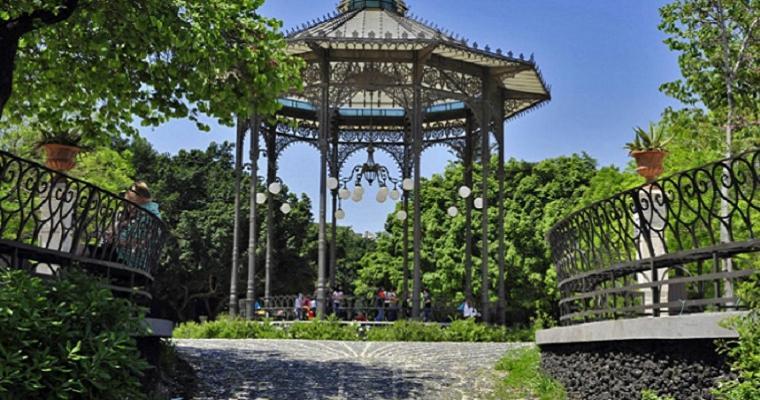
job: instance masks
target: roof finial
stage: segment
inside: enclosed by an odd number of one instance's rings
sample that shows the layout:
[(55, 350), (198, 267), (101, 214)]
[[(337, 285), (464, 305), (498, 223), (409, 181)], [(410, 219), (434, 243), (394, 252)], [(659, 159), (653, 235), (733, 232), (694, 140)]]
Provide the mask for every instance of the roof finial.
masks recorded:
[(406, 15), (408, 8), (405, 0), (341, 0), (338, 6), (338, 11), (343, 13), (353, 11), (365, 9), (380, 9), (394, 12), (402, 15)]

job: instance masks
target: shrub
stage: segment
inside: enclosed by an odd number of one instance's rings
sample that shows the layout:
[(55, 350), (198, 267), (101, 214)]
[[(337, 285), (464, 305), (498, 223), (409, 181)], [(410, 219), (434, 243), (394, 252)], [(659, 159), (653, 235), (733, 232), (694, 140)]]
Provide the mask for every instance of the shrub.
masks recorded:
[(445, 340), (445, 333), (439, 325), (435, 324), (427, 324), (417, 321), (408, 321), (404, 320), (397, 321), (390, 325), (369, 328), (366, 335), (366, 340), (371, 341), (407, 341), (436, 342)]
[(82, 274), (67, 274), (63, 279), (47, 282), (21, 271), (0, 271), (0, 398), (21, 399), (33, 398), (82, 399), (144, 399), (139, 380), (148, 364), (139, 357), (134, 336), (147, 333), (141, 309), (126, 300), (113, 298), (112, 293), (92, 278)]
[(354, 324), (342, 324), (335, 316), (331, 316), (326, 319), (322, 320), (317, 319), (309, 322), (296, 322), (291, 325), (288, 330), (288, 336), (294, 339), (321, 340), (359, 340), (359, 336), (358, 325)]
[(738, 379), (721, 383), (715, 391), (717, 399), (739, 400), (760, 399), (760, 273), (756, 273), (747, 281), (738, 287), (737, 295), (750, 309), (749, 313), (744, 317), (729, 319), (725, 325), (736, 330), (739, 336), (739, 341), (721, 344), (722, 351), (726, 352), (732, 361), (731, 366), (733, 372), (737, 374)]
[(540, 350), (535, 347), (525, 347), (509, 351), (496, 365), (496, 369), (507, 372), (507, 375), (498, 387), (498, 399), (514, 399), (537, 398), (543, 400), (558, 400), (566, 398), (566, 392), (560, 383), (540, 371)]
[(216, 338), (227, 339), (280, 339), (288, 337), (286, 332), (281, 328), (272, 324), (268, 319), (260, 322), (252, 321), (248, 321), (238, 318), (223, 317), (217, 320), (203, 323), (187, 322), (181, 324), (173, 330), (173, 338), (196, 339), (212, 339)]

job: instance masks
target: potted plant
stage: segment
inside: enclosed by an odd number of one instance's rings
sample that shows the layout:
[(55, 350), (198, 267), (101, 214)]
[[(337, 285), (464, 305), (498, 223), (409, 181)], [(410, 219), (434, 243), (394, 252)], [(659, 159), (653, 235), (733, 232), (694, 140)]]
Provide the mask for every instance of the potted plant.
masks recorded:
[(82, 150), (80, 143), (82, 139), (81, 134), (72, 129), (63, 129), (61, 130), (43, 130), (37, 145), (45, 150), (47, 167), (60, 172), (65, 172), (70, 170), (76, 166), (76, 157)]
[(656, 180), (662, 173), (664, 160), (667, 155), (666, 147), (671, 139), (665, 139), (662, 129), (651, 123), (648, 132), (640, 127), (636, 127), (634, 131), (636, 135), (634, 141), (626, 144), (625, 148), (629, 150), (629, 154), (636, 160), (637, 167), (636, 171), (649, 182)]

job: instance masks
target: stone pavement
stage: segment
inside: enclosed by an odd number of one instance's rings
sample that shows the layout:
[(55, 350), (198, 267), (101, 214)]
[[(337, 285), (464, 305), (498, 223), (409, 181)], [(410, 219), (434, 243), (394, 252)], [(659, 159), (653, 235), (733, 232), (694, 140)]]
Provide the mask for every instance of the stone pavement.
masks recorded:
[(489, 343), (348, 342), (285, 340), (176, 340), (177, 350), (196, 368), (201, 383), (196, 400), (239, 399), (297, 400), (324, 399), (419, 399), (458, 400), (487, 398), (494, 380), (494, 366), (507, 350), (523, 344)]

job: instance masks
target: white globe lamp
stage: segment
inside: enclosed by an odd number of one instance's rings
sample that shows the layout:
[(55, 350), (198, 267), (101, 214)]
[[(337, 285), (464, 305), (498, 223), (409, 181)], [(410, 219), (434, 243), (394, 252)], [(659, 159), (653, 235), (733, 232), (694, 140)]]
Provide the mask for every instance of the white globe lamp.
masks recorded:
[(457, 216), (459, 212), (457, 208), (458, 207), (452, 206), (448, 208), (447, 212), (450, 217), (455, 217)]
[(282, 184), (279, 182), (275, 182), (272, 182), (268, 187), (269, 192), (276, 195), (280, 193), (282, 189)]
[(483, 207), (483, 198), (479, 197), (474, 200), (474, 205), (476, 209), (482, 209)]
[(256, 196), (256, 200), (255, 198), (256, 203), (260, 205), (265, 203), (267, 198), (266, 194), (264, 193), (257, 193)]
[(330, 190), (334, 190), (338, 188), (339, 183), (337, 178), (333, 177), (328, 177), (327, 180), (327, 188)]
[(287, 215), (288, 214), (292, 211), (292, 208), (290, 204), (288, 203), (283, 203), (280, 208), (280, 210), (282, 213)]
[(469, 197), (471, 195), (472, 191), (469, 187), (465, 186), (461, 186), (458, 191), (458, 193), (460, 197), (465, 199)]

